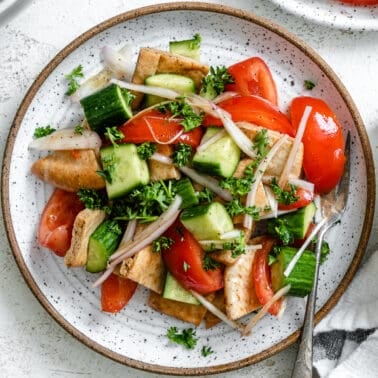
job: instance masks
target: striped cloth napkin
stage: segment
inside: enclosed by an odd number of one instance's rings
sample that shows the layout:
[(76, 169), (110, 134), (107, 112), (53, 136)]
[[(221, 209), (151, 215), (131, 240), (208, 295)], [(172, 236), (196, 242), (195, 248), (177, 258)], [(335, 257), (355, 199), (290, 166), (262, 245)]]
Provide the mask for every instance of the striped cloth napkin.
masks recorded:
[(315, 328), (314, 349), (314, 365), (320, 377), (339, 378), (363, 378), (378, 377), (378, 251), (375, 251), (362, 266), (345, 293), (334, 308)]

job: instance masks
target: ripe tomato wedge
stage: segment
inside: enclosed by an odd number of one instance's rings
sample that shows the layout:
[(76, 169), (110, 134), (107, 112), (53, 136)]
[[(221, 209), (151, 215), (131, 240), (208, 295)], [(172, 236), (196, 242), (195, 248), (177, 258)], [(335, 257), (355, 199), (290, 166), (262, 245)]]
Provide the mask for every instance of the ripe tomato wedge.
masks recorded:
[(227, 69), (234, 79), (234, 83), (226, 85), (226, 90), (236, 92), (244, 96), (249, 95), (254, 95), (262, 97), (269, 101), (274, 105), (278, 105), (278, 96), (275, 82), (269, 68), (261, 58), (257, 57), (252, 57), (237, 63), (231, 66)]
[[(262, 248), (256, 251), (253, 263), (252, 271), (253, 275), (253, 279), (256, 295), (261, 304), (264, 305), (273, 297), (274, 293), (271, 283), (270, 268), (268, 264), (268, 256), (275, 243), (273, 239), (266, 237), (261, 240)], [(278, 301), (274, 302), (268, 310), (270, 314), (274, 315), (278, 315), (282, 305), (282, 301), (280, 298)]]
[(175, 222), (164, 234), (175, 242), (169, 248), (163, 252), (163, 259), (167, 267), (170, 272), (182, 286), (188, 290), (193, 290), (201, 294), (205, 295), (223, 288), (223, 274), (220, 268), (206, 271), (203, 267), (204, 251), (192, 234), (179, 222)]
[(85, 207), (80, 200), (76, 193), (68, 192), (61, 189), (55, 189), (45, 207), (41, 217), (38, 233), (38, 242), (44, 247), (48, 248), (59, 256), (64, 256), (70, 246), (72, 233), (73, 224), (77, 214)]
[(360, 5), (374, 5), (378, 4), (378, 0), (340, 0), (341, 2), (350, 4), (359, 6)]
[(316, 192), (322, 194), (329, 192), (335, 187), (341, 178), (343, 173), (345, 161), (344, 146), (343, 136), (341, 127), (334, 113), (324, 101), (318, 98), (306, 97), (297, 97), (292, 101), (291, 108), (292, 125), (297, 129), (306, 106), (312, 106), (312, 111), (306, 126), (302, 141), (304, 145), (304, 155), (303, 166), (305, 174), (308, 180), (314, 183)]
[(135, 292), (138, 285), (137, 283), (126, 278), (117, 275), (113, 273), (102, 283), (101, 289), (101, 306), (103, 311), (108, 312), (114, 313), (118, 312), (123, 309), (132, 297)]
[(296, 196), (298, 199), (294, 202), (288, 205), (279, 203), (277, 207), (281, 210), (291, 210), (298, 209), (307, 205), (314, 200), (314, 193), (303, 188), (298, 187), (296, 190)]
[[(163, 114), (154, 109), (149, 109), (134, 117), (118, 128), (124, 134), (124, 138), (118, 142), (121, 143), (132, 143), (157, 142), (166, 143), (174, 139), (183, 129), (178, 120), (171, 118), (170, 113)], [(200, 126), (190, 131), (182, 133), (173, 143), (184, 143), (196, 147), (199, 145), (203, 134), (203, 130)]]
[[(293, 136), (295, 135), (295, 130), (285, 115), (280, 112), (278, 108), (259, 96), (236, 96), (218, 103), (219, 106), (230, 114), (234, 122), (244, 121), (253, 123), (254, 124), (268, 129), (273, 130)], [(221, 119), (208, 115), (204, 117), (203, 124), (205, 126), (222, 126)]]

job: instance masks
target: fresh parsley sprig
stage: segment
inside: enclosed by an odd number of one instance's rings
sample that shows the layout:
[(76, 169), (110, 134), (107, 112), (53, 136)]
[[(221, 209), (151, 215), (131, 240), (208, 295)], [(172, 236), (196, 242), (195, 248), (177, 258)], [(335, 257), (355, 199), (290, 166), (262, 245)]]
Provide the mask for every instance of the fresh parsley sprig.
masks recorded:
[(156, 144), (149, 142), (145, 142), (137, 146), (137, 153), (139, 157), (143, 160), (147, 160), (155, 153), (157, 148)]
[(118, 146), (117, 141), (121, 140), (124, 138), (124, 134), (115, 126), (113, 127), (106, 127), (106, 132), (105, 130), (104, 136), (111, 142), (113, 146)]
[(190, 349), (194, 349), (197, 343), (197, 340), (195, 331), (191, 328), (184, 329), (180, 332), (177, 328), (178, 327), (170, 327), (167, 332), (167, 336), (170, 341), (184, 346), (185, 348)]
[(173, 162), (179, 167), (187, 165), (190, 161), (192, 154), (192, 147), (189, 145), (182, 143), (178, 143), (176, 146), (174, 151), (171, 157), (172, 157)]
[(57, 130), (49, 125), (46, 126), (42, 127), (37, 127), (34, 132), (34, 137), (36, 138), (40, 138), (51, 134)]
[(106, 194), (103, 192), (97, 191), (93, 189), (85, 189), (81, 188), (77, 193), (79, 198), (83, 203), (86, 208), (94, 210), (99, 209), (103, 210), (107, 213), (108, 213), (112, 212), (109, 206)]
[(84, 77), (83, 68), (81, 64), (80, 64), (69, 73), (65, 75), (65, 77), (68, 81), (68, 88), (65, 94), (69, 96), (76, 92), (76, 91), (80, 86), (78, 79)]
[(203, 114), (199, 114), (195, 112), (191, 106), (185, 101), (185, 97), (180, 97), (175, 100), (163, 103), (154, 108), (164, 115), (170, 113), (172, 119), (179, 119), (180, 123), (183, 127), (185, 132), (191, 131), (202, 124), (203, 118)]
[(296, 202), (298, 200), (298, 196), (296, 195), (297, 189), (296, 185), (290, 184), (289, 185), (289, 189), (287, 190), (281, 189), (277, 182), (276, 178), (274, 176), (271, 181), (270, 186), (278, 202), (278, 203), (282, 204), (289, 205)]
[(162, 251), (167, 250), (171, 247), (170, 246), (174, 244), (174, 240), (168, 237), (164, 236), (161, 236), (152, 242), (152, 248), (153, 252), (161, 253)]
[(234, 83), (234, 79), (225, 66), (219, 66), (215, 67), (211, 66), (208, 75), (203, 78), (202, 82), (201, 93), (204, 97), (208, 97), (213, 98), (220, 94), (224, 92), (226, 84), (230, 84)]

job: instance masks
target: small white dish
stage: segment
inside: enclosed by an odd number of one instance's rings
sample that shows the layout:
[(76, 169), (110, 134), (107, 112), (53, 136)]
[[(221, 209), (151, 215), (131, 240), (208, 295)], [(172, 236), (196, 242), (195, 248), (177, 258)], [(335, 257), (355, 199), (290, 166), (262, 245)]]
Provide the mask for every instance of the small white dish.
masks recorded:
[(343, 3), (337, 0), (269, 0), (284, 10), (295, 15), (322, 25), (341, 29), (378, 31), (378, 5), (374, 6), (351, 6), (353, 5)]
[[(280, 97), (280, 107), (285, 111), (292, 97), (303, 94), (321, 97), (334, 109), (344, 130), (350, 130), (352, 138), (352, 179), (350, 201), (342, 222), (328, 234), (332, 252), (320, 271), (317, 322), (330, 310), (344, 291), (357, 269), (367, 243), (373, 219), (375, 191), (373, 159), (366, 132), (356, 108), (345, 88), (332, 70), (311, 48), (282, 28), (270, 22), (243, 11), (219, 5), (189, 2), (158, 5), (139, 9), (119, 15), (91, 29), (80, 36), (58, 54), (39, 75), (20, 106), (9, 134), (3, 166), (2, 185), (2, 201), (6, 230), (17, 263), (26, 281), (43, 306), (66, 330), (91, 348), (115, 360), (133, 367), (159, 373), (185, 375), (219, 373), (249, 365), (268, 357), (292, 344), (298, 339), (304, 313), (304, 300), (290, 299), (285, 313), (281, 321), (267, 315), (258, 325), (250, 337), (242, 337), (223, 323), (209, 330), (199, 327), (197, 331), (199, 349), (192, 351), (169, 343), (165, 335), (168, 327), (188, 328), (187, 324), (162, 315), (149, 308), (146, 303), (148, 292), (140, 288), (127, 307), (115, 316), (100, 311), (99, 289), (93, 289), (94, 276), (81, 269), (67, 269), (61, 259), (37, 244), (36, 235), (40, 215), (52, 189), (36, 179), (30, 172), (30, 166), (38, 157), (37, 153), (27, 150), (28, 143), (32, 140), (35, 127), (49, 124), (56, 128), (77, 124), (82, 115), (64, 95), (67, 83), (64, 76), (80, 63), (86, 72), (94, 71), (100, 66), (99, 49), (105, 45), (120, 47), (128, 43), (135, 46), (135, 60), (138, 47), (146, 46), (167, 49), (169, 40), (191, 38), (195, 32), (202, 36), (202, 60), (211, 65), (228, 65), (254, 55), (262, 56), (271, 69), (277, 84)], [(204, 359), (199, 350), (204, 344), (210, 346), (215, 352)], [(305, 90), (303, 84), (307, 78), (317, 83), (311, 94)]]

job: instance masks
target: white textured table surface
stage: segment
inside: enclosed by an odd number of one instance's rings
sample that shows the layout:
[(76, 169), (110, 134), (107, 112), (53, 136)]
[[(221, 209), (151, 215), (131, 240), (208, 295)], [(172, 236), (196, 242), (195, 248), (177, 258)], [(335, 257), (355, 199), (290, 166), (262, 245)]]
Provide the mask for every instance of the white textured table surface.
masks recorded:
[[(152, 377), (156, 375), (135, 370), (112, 361), (87, 348), (67, 333), (48, 315), (35, 298), (25, 283), (15, 263), (7, 241), (4, 229), (1, 222), (0, 231), (0, 242), (3, 248), (0, 253), (0, 377)], [(156, 3), (150, 0), (35, 0), (19, 14), (0, 26), (0, 153), (2, 154), (9, 129), (18, 106), (35, 77), (56, 53), (77, 36), (94, 25), (116, 14), (139, 7)], [(378, 158), (378, 108), (377, 103), (378, 89), (378, 32), (352, 32), (336, 30), (310, 23), (283, 12), (266, 0), (223, 1), (207, 1), (226, 4), (247, 10), (268, 18), (284, 26), (304, 40), (322, 56), (340, 77), (346, 86), (360, 111), (369, 134), (376, 165)], [(296, 354), (296, 348), (292, 347), (277, 355), (255, 365), (227, 374), (227, 377), (288, 377)], [(378, 247), (377, 226), (375, 221), (367, 253)]]

